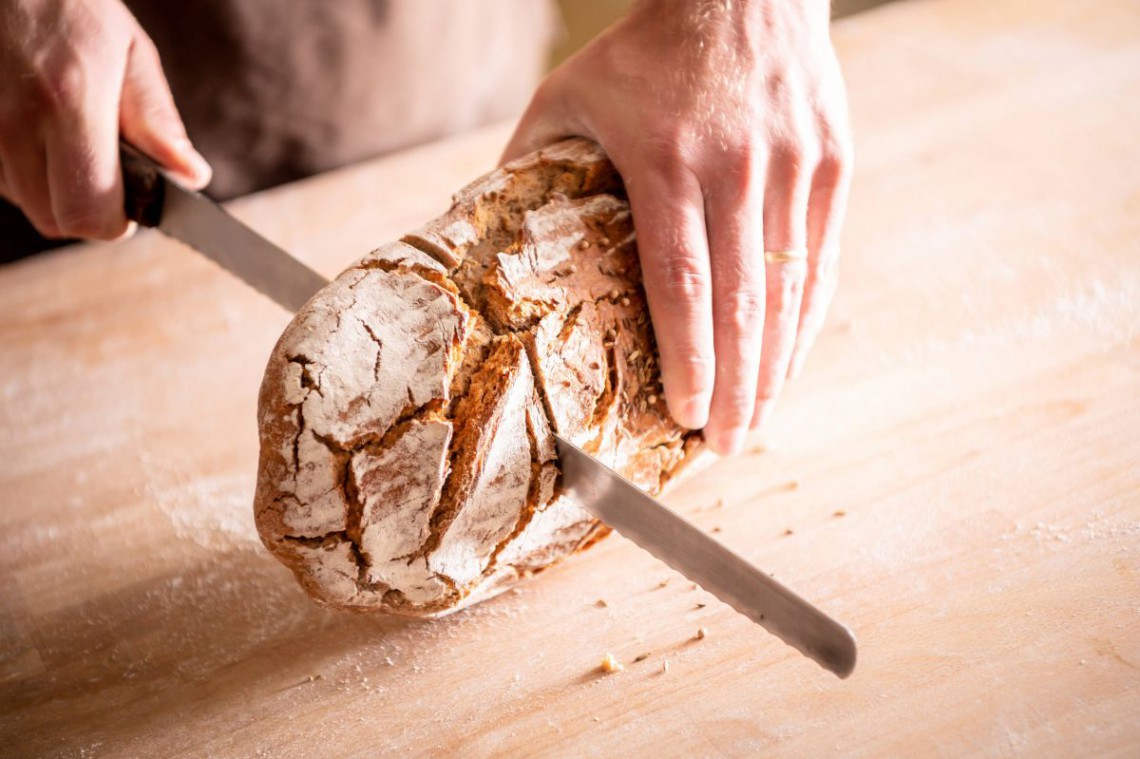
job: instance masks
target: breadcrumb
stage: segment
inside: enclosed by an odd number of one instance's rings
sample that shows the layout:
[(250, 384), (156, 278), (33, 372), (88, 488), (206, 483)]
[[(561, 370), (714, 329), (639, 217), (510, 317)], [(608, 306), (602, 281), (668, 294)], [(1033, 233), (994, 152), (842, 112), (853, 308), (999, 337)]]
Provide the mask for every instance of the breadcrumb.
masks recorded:
[(600, 608), (604, 608), (608, 607), (608, 603), (603, 599), (599, 598), (595, 603), (595, 607), (596, 606)]
[(608, 674), (619, 672), (624, 670), (624, 666), (620, 662), (612, 653), (607, 653), (600, 663), (600, 667), (602, 671)]
[(708, 633), (707, 628), (702, 627), (697, 629), (696, 638), (698, 640), (702, 640), (708, 637)]

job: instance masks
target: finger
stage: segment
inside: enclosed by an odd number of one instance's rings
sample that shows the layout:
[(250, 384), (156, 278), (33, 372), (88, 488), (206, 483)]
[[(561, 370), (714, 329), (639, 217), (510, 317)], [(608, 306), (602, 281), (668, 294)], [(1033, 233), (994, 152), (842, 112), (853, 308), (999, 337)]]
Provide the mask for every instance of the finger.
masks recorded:
[(806, 253), (806, 221), (811, 169), (803, 166), (807, 159), (801, 150), (785, 149), (774, 158), (769, 168), (764, 211), (764, 235), (766, 295), (762, 354), (756, 389), (756, 407), (749, 426), (754, 429), (760, 426), (770, 417), (787, 375), (796, 339), (801, 301), (806, 273)]
[(54, 217), (48, 183), (46, 154), (40, 137), (33, 132), (28, 132), (18, 141), (5, 145), (4, 158), (6, 193), (13, 204), (18, 206), (39, 234), (48, 238), (58, 238), (62, 236)]
[(728, 170), (719, 172), (706, 186), (707, 226), (712, 263), (714, 336), (716, 359), (716, 379), (706, 436), (715, 450), (723, 455), (735, 453), (741, 449), (754, 410), (755, 392), (762, 348), (762, 332), (766, 298), (763, 256), (764, 222), (763, 211), (765, 159), (754, 156), (735, 158)]
[(701, 190), (697, 178), (679, 164), (672, 168), (642, 166), (638, 169), (623, 172), (627, 179), (627, 188), (636, 229), (645, 289), (660, 356), (665, 397), (672, 416), (680, 425), (692, 429), (703, 428), (707, 422), (714, 381), (714, 356), (709, 259)]
[(123, 137), (163, 166), (191, 189), (203, 189), (209, 182), (213, 172), (208, 163), (193, 147), (187, 135), (184, 124), (177, 110), (156, 49), (149, 38), (140, 33), (134, 40), (129, 51), (122, 93), (120, 124)]
[(808, 268), (799, 320), (798, 334), (789, 370), (790, 376), (795, 377), (800, 373), (809, 351), (823, 325), (838, 280), (839, 240), (849, 194), (851, 171), (850, 151), (846, 148), (830, 147), (816, 168), (809, 197), (807, 220)]
[(100, 76), (91, 76), (81, 69), (73, 69), (76, 73), (60, 79), (71, 84), (61, 89), (59, 100), (45, 127), (44, 137), (47, 179), (50, 190), (52, 211), (57, 227), (63, 235), (76, 238), (115, 239), (127, 230), (127, 221), (123, 208), (123, 191), (118, 156), (118, 113), (122, 63), (102, 60), (99, 67)]

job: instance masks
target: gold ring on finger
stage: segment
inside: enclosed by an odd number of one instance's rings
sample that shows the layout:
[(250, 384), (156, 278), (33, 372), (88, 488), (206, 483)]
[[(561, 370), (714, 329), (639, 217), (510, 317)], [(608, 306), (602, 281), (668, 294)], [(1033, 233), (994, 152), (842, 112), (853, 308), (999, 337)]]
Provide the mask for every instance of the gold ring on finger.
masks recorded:
[(807, 253), (806, 249), (792, 249), (790, 250), (768, 250), (764, 251), (764, 258), (766, 263), (775, 264), (787, 263), (803, 261), (807, 261)]

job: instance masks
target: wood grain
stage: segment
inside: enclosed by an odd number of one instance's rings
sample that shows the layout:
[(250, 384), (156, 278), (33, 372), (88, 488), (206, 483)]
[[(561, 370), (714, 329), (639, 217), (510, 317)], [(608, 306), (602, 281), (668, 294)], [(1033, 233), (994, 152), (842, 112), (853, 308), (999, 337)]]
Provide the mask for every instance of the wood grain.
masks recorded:
[[(835, 33), (851, 89), (860, 159), (845, 238), (844, 279), (821, 342), (753, 452), (718, 464), (674, 492), (670, 503), (855, 629), (862, 659), (852, 679), (838, 681), (617, 537), (497, 600), (439, 622), (415, 623), (326, 612), (312, 605), (256, 540), (250, 508), (256, 457), (255, 396), (266, 356), (289, 316), (197, 256), (152, 232), (123, 245), (76, 247), (0, 269), (0, 753), (7, 756), (626, 755), (951, 756), (1137, 755), (1140, 745), (1140, 180), (1140, 7), (1128, 0), (932, 0), (896, 4), (838, 23)], [(327, 274), (444, 209), (449, 192), (492, 165), (506, 128), (427, 147), (246, 199), (234, 211)], [(598, 674), (606, 651), (627, 664), (620, 674)]]

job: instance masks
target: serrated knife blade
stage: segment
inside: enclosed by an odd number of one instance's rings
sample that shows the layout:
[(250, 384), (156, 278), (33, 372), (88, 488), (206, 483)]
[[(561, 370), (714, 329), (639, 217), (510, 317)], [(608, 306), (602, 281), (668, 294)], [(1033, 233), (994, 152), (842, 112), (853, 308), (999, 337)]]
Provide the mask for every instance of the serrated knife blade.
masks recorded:
[(857, 654), (856, 640), (850, 630), (644, 492), (635, 485), (561, 436), (556, 436), (564, 492), (610, 527), (744, 615), (841, 678), (847, 677), (854, 670)]
[(299, 310), (310, 297), (327, 284), (327, 279), (238, 220), (222, 207), (200, 193), (186, 189), (165, 174), (156, 163), (132, 147), (123, 143), (121, 149), (127, 216), (143, 226), (154, 227), (212, 260), (291, 312)]

